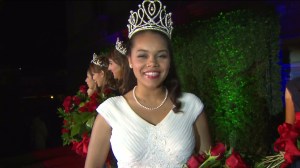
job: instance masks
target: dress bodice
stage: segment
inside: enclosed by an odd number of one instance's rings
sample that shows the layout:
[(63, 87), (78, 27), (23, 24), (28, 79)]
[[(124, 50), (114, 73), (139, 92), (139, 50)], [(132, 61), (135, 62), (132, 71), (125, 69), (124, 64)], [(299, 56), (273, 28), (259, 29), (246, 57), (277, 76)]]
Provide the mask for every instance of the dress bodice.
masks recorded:
[(124, 97), (118, 96), (109, 99), (100, 105), (97, 110), (105, 119), (112, 128), (111, 143), (112, 149), (116, 158), (118, 161), (118, 167), (122, 168), (125, 167), (135, 167), (140, 168), (147, 167), (160, 167), (181, 168), (184, 163), (186, 162), (193, 152), (195, 147), (195, 140), (193, 126), (196, 119), (203, 109), (203, 105), (199, 98), (192, 94), (185, 92), (181, 98), (182, 105), (181, 112), (175, 113), (171, 110), (159, 124), (155, 125), (151, 124), (135, 113), (128, 104)]

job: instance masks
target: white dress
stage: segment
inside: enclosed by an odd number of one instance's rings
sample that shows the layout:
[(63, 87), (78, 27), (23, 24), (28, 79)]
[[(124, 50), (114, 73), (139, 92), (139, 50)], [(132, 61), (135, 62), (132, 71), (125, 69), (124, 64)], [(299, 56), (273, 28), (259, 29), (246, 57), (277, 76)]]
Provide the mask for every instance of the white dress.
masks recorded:
[(187, 161), (193, 152), (195, 145), (195, 139), (193, 129), (193, 124), (200, 113), (202, 112), (203, 104), (200, 99), (193, 94), (189, 93), (184, 93), (180, 99), (182, 103), (181, 112), (175, 113), (171, 110), (159, 124), (155, 125), (151, 124), (136, 114), (131, 108), (123, 96), (117, 96), (108, 99), (97, 108), (98, 113), (103, 116), (112, 129), (112, 135), (110, 140), (113, 152), (118, 162), (118, 168), (163, 168), (167, 167), (174, 168), (181, 168)]

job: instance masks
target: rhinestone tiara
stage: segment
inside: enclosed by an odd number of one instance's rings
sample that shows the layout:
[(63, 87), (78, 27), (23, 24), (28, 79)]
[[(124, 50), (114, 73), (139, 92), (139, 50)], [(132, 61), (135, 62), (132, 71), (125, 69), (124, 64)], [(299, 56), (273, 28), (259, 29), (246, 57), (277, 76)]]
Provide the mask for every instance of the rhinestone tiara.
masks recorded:
[(163, 6), (160, 0), (144, 0), (142, 4), (143, 5), (138, 5), (139, 9), (136, 12), (130, 11), (130, 15), (128, 20), (129, 24), (127, 24), (128, 30), (128, 38), (130, 39), (134, 33), (135, 33), (142, 30), (156, 30), (161, 32), (165, 34), (171, 39), (171, 36), (173, 28), (172, 25), (173, 23), (171, 19), (171, 13), (167, 14), (166, 10), (166, 6)]
[(93, 56), (93, 60), (92, 58), (91, 63), (95, 64), (96, 65), (102, 67), (100, 68), (104, 68), (108, 67), (108, 64), (104, 61), (100, 59), (100, 55), (99, 57), (98, 55), (94, 53)]
[(125, 47), (124, 46), (123, 41), (120, 41), (118, 37), (115, 45), (116, 50), (118, 50), (121, 54), (126, 55), (126, 51), (127, 51)]

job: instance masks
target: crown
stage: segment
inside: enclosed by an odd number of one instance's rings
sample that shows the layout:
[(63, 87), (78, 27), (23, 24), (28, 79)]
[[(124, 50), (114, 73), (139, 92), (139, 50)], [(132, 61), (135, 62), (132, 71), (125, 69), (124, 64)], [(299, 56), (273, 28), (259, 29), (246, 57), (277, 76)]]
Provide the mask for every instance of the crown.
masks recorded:
[(116, 50), (118, 50), (121, 54), (126, 55), (126, 51), (127, 51), (123, 44), (123, 42), (119, 40), (119, 39), (118, 37), (115, 45)]
[(128, 38), (130, 39), (134, 33), (135, 33), (142, 30), (156, 30), (162, 32), (168, 36), (170, 40), (173, 28), (172, 25), (173, 23), (171, 19), (171, 13), (166, 14), (166, 6), (162, 6), (162, 3), (158, 0), (144, 0), (142, 4), (143, 5), (138, 5), (139, 9), (136, 12), (130, 11), (130, 15), (128, 20), (130, 24), (127, 24), (128, 30)]
[(96, 65), (102, 67), (100, 68), (108, 67), (108, 65), (105, 61), (101, 60), (100, 56), (98, 56), (98, 55), (94, 53), (93, 56), (93, 60), (92, 58), (91, 63), (95, 64)]

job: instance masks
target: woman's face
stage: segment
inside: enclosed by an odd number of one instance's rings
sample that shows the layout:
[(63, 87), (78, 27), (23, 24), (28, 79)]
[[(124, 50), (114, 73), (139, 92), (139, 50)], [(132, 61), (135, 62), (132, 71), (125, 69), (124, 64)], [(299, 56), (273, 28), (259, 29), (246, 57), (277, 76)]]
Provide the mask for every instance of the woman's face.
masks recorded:
[(116, 62), (109, 58), (109, 63), (108, 70), (110, 70), (113, 74), (114, 78), (119, 80), (120, 79), (122, 78), (121, 70), (121, 66), (116, 63)]
[(104, 72), (102, 71), (98, 73), (93, 73), (93, 80), (96, 81), (98, 87), (101, 87), (103, 83), (104, 77)]
[(169, 51), (167, 45), (167, 41), (159, 34), (151, 32), (145, 32), (134, 37), (133, 46), (131, 50), (131, 54), (128, 58), (129, 64), (131, 64), (134, 73), (137, 79), (137, 85), (144, 85), (148, 87), (152, 87), (154, 88), (160, 86), (166, 78), (168, 74), (170, 66), (170, 56)]
[(93, 77), (88, 71), (87, 74), (85, 81), (88, 86), (88, 88), (93, 89), (97, 88), (96, 87), (96, 84), (93, 79)]

